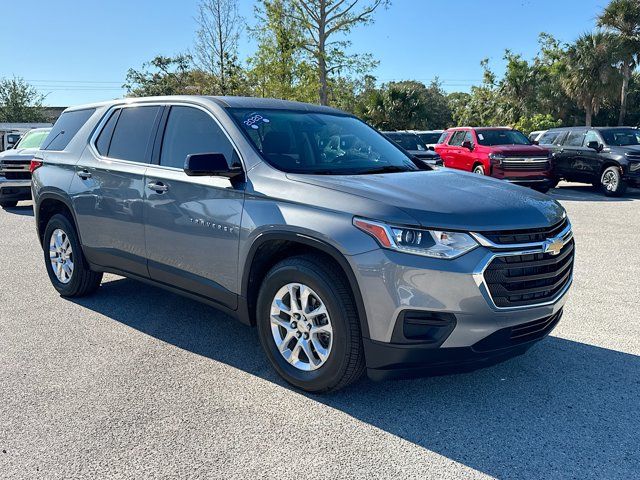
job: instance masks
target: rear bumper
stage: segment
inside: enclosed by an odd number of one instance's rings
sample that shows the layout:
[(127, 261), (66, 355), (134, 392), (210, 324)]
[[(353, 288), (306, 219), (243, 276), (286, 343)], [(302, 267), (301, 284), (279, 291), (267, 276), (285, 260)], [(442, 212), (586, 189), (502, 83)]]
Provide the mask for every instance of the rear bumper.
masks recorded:
[(493, 365), (525, 353), (532, 345), (546, 337), (555, 327), (561, 319), (562, 308), (554, 314), (529, 322), (501, 329), (468, 347), (442, 348), (427, 344), (401, 344), (387, 343), (364, 339), (365, 354), (367, 361), (367, 374), (373, 380), (383, 380), (393, 378), (400, 378), (468, 372)]
[(8, 180), (4, 177), (0, 177), (0, 201), (12, 201), (31, 200), (31, 179), (12, 180)]

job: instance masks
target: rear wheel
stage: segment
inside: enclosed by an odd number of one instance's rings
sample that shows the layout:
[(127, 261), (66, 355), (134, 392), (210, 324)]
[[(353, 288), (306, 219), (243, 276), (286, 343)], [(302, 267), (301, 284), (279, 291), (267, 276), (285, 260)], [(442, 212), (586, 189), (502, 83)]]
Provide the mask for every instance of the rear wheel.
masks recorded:
[(285, 380), (295, 386), (310, 392), (324, 392), (339, 389), (357, 380), (364, 371), (364, 355), (358, 318), (354, 302), (348, 285), (340, 271), (320, 256), (304, 255), (283, 260), (272, 268), (265, 277), (259, 295), (257, 309), (257, 324), (261, 343), (272, 365)]
[(16, 201), (0, 201), (0, 207), (5, 208), (11, 208), (16, 207), (18, 202)]
[(481, 164), (479, 164), (475, 166), (473, 170), (473, 173), (481, 175), (485, 175), (485, 171), (483, 165)]
[(626, 191), (627, 183), (623, 180), (620, 168), (616, 166), (609, 166), (602, 173), (600, 181), (600, 187), (606, 196), (620, 196)]
[(57, 213), (49, 221), (45, 230), (43, 246), (45, 262), (48, 275), (55, 289), (64, 297), (80, 297), (94, 292), (99, 286), (102, 279), (102, 273), (91, 271), (82, 252), (75, 228), (66, 216)]

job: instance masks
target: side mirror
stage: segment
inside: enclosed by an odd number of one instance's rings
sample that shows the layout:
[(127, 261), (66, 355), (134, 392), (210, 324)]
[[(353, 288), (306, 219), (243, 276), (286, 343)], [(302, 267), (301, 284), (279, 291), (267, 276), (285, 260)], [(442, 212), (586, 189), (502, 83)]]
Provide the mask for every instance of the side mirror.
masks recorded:
[(593, 149), (597, 152), (600, 152), (602, 148), (602, 145), (597, 141), (589, 141), (587, 145), (587, 147)]
[(534, 145), (539, 145), (539, 141), (537, 140), (533, 140), (531, 143)]
[(463, 142), (461, 146), (463, 147), (461, 148), (465, 148), (471, 151), (472, 149), (473, 151), (473, 144), (468, 140), (467, 140)]
[(435, 147), (433, 146), (428, 146), (428, 150), (435, 151)]
[(220, 153), (200, 153), (196, 154), (191, 154), (186, 157), (184, 168), (185, 173), (189, 176), (220, 176), (229, 178), (233, 178), (243, 173), (241, 166), (237, 164), (230, 166), (229, 165), (224, 154)]

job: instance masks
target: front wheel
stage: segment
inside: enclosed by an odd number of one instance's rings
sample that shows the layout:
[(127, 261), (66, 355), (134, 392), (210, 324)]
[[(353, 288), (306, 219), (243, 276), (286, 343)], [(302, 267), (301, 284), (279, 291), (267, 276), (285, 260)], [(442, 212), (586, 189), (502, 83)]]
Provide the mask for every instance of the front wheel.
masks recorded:
[(364, 371), (364, 354), (358, 317), (350, 289), (341, 272), (323, 258), (312, 255), (304, 255), (283, 260), (274, 266), (265, 277), (259, 293), (256, 316), (260, 340), (268, 358), (279, 374), (288, 382), (297, 387), (310, 392), (325, 392), (339, 389), (357, 380)]
[(102, 273), (90, 270), (87, 262), (83, 255), (75, 227), (66, 216), (57, 213), (49, 221), (45, 230), (43, 246), (45, 263), (48, 275), (55, 289), (64, 297), (80, 297), (94, 292), (100, 285), (102, 278)]
[(609, 166), (603, 172), (600, 181), (600, 187), (606, 196), (618, 196), (623, 195), (627, 187), (627, 183), (623, 180), (620, 168), (616, 166)]
[(479, 164), (475, 166), (473, 170), (473, 173), (481, 175), (485, 175), (485, 171), (483, 165)]

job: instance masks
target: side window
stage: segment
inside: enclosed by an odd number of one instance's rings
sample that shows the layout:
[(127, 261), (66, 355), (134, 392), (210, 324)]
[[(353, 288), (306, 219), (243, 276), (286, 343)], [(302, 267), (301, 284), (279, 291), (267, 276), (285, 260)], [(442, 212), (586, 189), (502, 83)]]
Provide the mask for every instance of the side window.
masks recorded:
[(137, 107), (123, 108), (117, 120), (108, 151), (108, 157), (113, 158), (145, 163), (149, 163), (148, 149), (153, 131), (156, 117), (160, 111), (161, 107), (155, 106), (135, 106)]
[(186, 157), (191, 154), (202, 153), (223, 153), (229, 163), (233, 156), (234, 148), (222, 130), (212, 118), (205, 112), (196, 108), (180, 106), (172, 106), (165, 129), (159, 165), (183, 169)]
[(449, 135), (450, 132), (446, 132), (446, 131), (442, 133), (437, 141), (437, 144), (443, 144)]
[(538, 142), (541, 145), (549, 145), (556, 144), (555, 142), (560, 138), (561, 138), (564, 133), (564, 131), (548, 131), (541, 136)]
[(117, 108), (110, 116), (109, 120), (105, 124), (96, 141), (96, 148), (99, 153), (103, 156), (107, 156), (113, 133), (121, 110)]
[(574, 130), (569, 132), (569, 134), (564, 144), (566, 146), (570, 146), (579, 147), (583, 145), (583, 140), (586, 134), (586, 130)]
[(464, 139), (465, 135), (465, 131), (456, 131), (452, 136), (449, 142), (449, 145), (454, 146), (460, 146), (462, 143)]
[(591, 131), (588, 131), (584, 138), (584, 141), (583, 146), (587, 147), (586, 146), (590, 143), (589, 142), (595, 141), (601, 144), (602, 142), (597, 132), (593, 130), (589, 130)]
[(49, 150), (60, 151), (64, 150), (73, 138), (87, 121), (95, 111), (95, 109), (85, 109), (66, 112), (61, 115), (50, 132), (48, 136), (43, 143), (42, 150)]
[(475, 143), (475, 142), (471, 131), (467, 131), (464, 136), (463, 141), (464, 142), (469, 141), (473, 146)]

